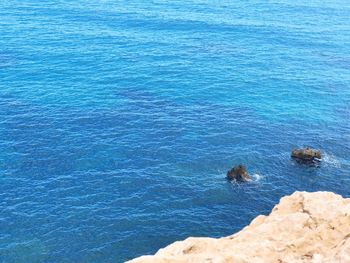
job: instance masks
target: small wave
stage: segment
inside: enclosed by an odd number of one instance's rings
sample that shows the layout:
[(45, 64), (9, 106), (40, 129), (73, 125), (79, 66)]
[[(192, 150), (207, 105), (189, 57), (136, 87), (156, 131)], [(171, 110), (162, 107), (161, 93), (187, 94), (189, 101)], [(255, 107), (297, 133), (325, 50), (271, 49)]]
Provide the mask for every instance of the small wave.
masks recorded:
[(262, 175), (256, 173), (252, 175), (253, 181), (259, 181), (263, 178)]
[[(247, 183), (255, 183), (261, 181), (263, 178), (263, 176), (259, 174), (256, 173), (251, 175), (251, 179), (247, 180)], [(231, 180), (231, 184), (238, 186), (241, 185), (241, 182), (235, 180)]]
[(341, 163), (340, 162), (334, 155), (329, 155), (331, 154), (324, 153), (324, 157), (322, 159), (324, 163), (328, 164), (337, 168), (340, 168), (341, 167)]

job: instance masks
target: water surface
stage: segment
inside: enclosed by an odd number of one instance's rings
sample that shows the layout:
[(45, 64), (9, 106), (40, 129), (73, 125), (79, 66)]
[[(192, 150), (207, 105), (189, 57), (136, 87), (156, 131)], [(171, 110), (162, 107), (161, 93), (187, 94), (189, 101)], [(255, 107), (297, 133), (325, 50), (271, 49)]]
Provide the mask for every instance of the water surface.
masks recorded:
[[(259, 214), (266, 214), (281, 197), (297, 190), (313, 191), (324, 190), (350, 196), (350, 6), (348, 1), (290, 1), (246, 2), (193, 0), (189, 1), (84, 1), (14, 1), (0, 1), (0, 262), (13, 263), (51, 262), (121, 262), (143, 254), (154, 253), (161, 247), (189, 236), (225, 236), (239, 230)], [(320, 168), (301, 166), (290, 160), (291, 148), (307, 145), (322, 149), (325, 157)], [(230, 184), (224, 178), (227, 170), (240, 162), (245, 163), (255, 180), (247, 184)]]

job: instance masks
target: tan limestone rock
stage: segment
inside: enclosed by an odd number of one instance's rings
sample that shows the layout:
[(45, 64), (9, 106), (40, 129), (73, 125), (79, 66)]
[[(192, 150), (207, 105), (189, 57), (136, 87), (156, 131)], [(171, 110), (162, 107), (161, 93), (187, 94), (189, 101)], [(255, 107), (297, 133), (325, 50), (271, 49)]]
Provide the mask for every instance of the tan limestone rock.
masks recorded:
[(241, 263), (260, 263), (272, 262), (281, 263), (290, 262), (303, 263), (308, 262), (313, 263), (334, 262), (345, 263), (350, 262), (350, 199), (345, 199), (338, 195), (328, 192), (317, 192), (313, 193), (301, 192), (296, 192), (290, 196), (283, 197), (278, 205), (274, 208), (269, 216), (259, 216), (252, 221), (250, 225), (234, 235), (218, 239), (210, 238), (189, 238), (183, 241), (178, 241), (160, 250), (153, 256), (143, 256), (131, 261), (133, 263), (141, 263), (145, 262), (160, 263), (171, 262), (178, 263), (182, 262)]

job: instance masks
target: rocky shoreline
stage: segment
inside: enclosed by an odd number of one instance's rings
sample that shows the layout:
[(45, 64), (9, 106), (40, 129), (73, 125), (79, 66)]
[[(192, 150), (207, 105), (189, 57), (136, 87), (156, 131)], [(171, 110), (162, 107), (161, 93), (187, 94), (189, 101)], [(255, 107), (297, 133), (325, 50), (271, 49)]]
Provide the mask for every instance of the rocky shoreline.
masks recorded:
[(336, 194), (329, 192), (295, 192), (294, 194), (282, 198), (279, 204), (274, 207), (270, 215), (266, 216), (261, 215), (257, 217), (246, 227), (236, 234), (218, 239), (210, 238), (189, 238), (183, 241), (178, 241), (160, 250), (153, 256), (144, 256), (128, 261), (133, 263), (188, 262), (213, 262), (217, 263), (226, 262), (253, 263), (274, 262), (278, 263), (291, 262), (310, 262), (314, 263), (329, 262), (350, 262), (350, 198), (346, 199)]

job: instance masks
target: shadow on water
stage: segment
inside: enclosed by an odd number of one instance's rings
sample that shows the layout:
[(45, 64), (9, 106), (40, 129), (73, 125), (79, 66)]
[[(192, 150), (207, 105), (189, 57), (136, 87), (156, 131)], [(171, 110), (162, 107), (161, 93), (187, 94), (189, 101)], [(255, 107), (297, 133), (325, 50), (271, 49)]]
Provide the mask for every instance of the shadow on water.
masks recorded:
[(0, 51), (0, 69), (2, 68), (6, 68), (14, 65), (19, 62), (18, 61), (17, 58), (13, 55), (12, 54), (2, 53)]
[(44, 243), (37, 238), (33, 238), (29, 239), (22, 237), (24, 238), (19, 238), (15, 239), (9, 238), (1, 239), (0, 244), (2, 248), (0, 248), (0, 262), (13, 263), (29, 263), (27, 262), (36, 263), (40, 263), (47, 262), (48, 256), (49, 256), (49, 252), (47, 248)]

